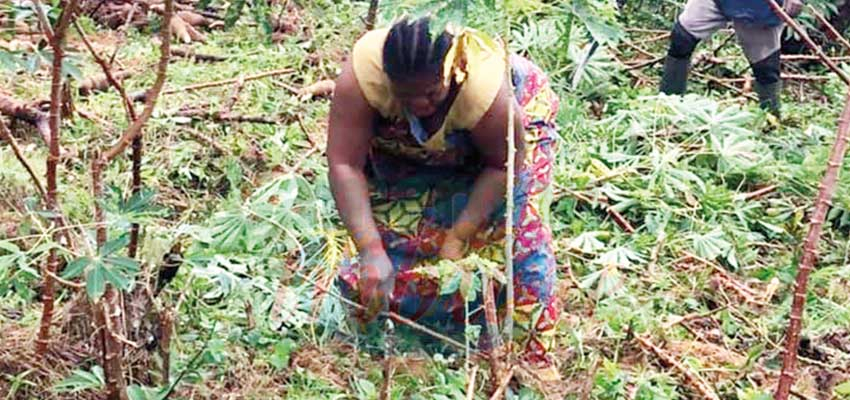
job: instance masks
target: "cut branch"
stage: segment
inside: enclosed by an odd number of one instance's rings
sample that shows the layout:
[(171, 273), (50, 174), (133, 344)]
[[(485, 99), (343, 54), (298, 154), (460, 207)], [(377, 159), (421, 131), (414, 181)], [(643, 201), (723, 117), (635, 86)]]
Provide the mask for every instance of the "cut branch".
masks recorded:
[(850, 131), (850, 91), (848, 93), (845, 105), (838, 123), (838, 129), (835, 141), (831, 151), (825, 174), (821, 181), (810, 222), (809, 231), (803, 244), (803, 251), (796, 280), (788, 327), (786, 333), (786, 339), (782, 370), (775, 395), (776, 400), (787, 400), (796, 377), (796, 369), (797, 353), (804, 309), (809, 275), (812, 271), (817, 260), (817, 246), (831, 201), (836, 189), (839, 174), (847, 148)]
[(48, 146), (50, 142), (50, 136), (49, 115), (44, 113), (34, 106), (27, 104), (7, 95), (0, 93), (0, 113), (7, 116), (27, 122), (33, 125)]
[[(233, 84), (237, 82), (241, 79), (245, 82), (283, 74), (292, 73), (294, 70), (290, 68), (284, 68), (286, 69), (281, 69), (269, 71), (245, 77), (244, 78), (240, 77), (216, 81), (185, 86), (181, 88), (164, 90), (161, 94), (166, 95), (180, 93), (215, 87), (223, 86)], [(133, 95), (132, 98), (135, 101), (146, 101), (148, 94), (147, 92), (143, 93), (138, 93)]]
[(689, 385), (696, 391), (700, 398), (714, 400), (720, 400), (720, 398), (705, 380), (691, 370), (673, 357), (666, 353), (654, 344), (647, 338), (643, 336), (637, 336), (636, 339), (641, 347), (646, 351), (650, 352), (660, 359), (664, 365), (671, 367), (680, 373), (684, 378), (685, 384)]
[(197, 61), (200, 62), (206, 62), (210, 63), (221, 62), (228, 60), (228, 57), (206, 54), (202, 54), (194, 52), (191, 48), (178, 48), (172, 50), (172, 56), (179, 57)]

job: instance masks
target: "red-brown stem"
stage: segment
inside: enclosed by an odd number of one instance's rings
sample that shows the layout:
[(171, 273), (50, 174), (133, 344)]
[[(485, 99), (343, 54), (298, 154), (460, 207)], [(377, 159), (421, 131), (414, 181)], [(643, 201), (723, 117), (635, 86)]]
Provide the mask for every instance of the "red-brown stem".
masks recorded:
[[(141, 136), (143, 126), (151, 116), (165, 81), (170, 49), (171, 32), (168, 24), (164, 24), (161, 33), (160, 59), (157, 68), (155, 82), (149, 90), (142, 113), (135, 119), (132, 106), (127, 106), (126, 94), (122, 94), (131, 121), (130, 125), (116, 144), (101, 154), (95, 154), (92, 161), (92, 190), (94, 199), (97, 248), (101, 248), (106, 243), (107, 231), (103, 210), (100, 204), (103, 190), (102, 170), (113, 159), (120, 154), (133, 142)], [(124, 311), (121, 300), (121, 292), (108, 283), (103, 297), (96, 302), (94, 311), (98, 334), (97, 339), (101, 352), (101, 361), (106, 381), (106, 395), (109, 400), (126, 400), (126, 381), (123, 374), (122, 356), (124, 343), (119, 339), (123, 333), (119, 331), (124, 325), (123, 321)], [(164, 20), (169, 21), (174, 9), (174, 0), (166, 0)], [(121, 86), (114, 78), (110, 81), (121, 94)], [(110, 76), (109, 68), (104, 68), (104, 73)]]
[[(60, 153), (60, 133), (62, 98), (62, 64), (64, 56), (64, 44), (67, 28), (78, 4), (79, 0), (71, 0), (64, 7), (50, 41), (53, 52), (49, 121), (50, 138), (49, 143), (49, 153), (46, 164), (47, 183), (47, 196), (46, 207), (54, 214), (51, 218), (55, 226), (59, 226), (61, 222), (57, 198), (57, 169)], [(46, 353), (48, 345), (53, 316), (54, 302), (54, 281), (52, 277), (58, 268), (59, 259), (55, 249), (50, 249), (43, 279), (42, 298), (43, 308), (38, 335), (36, 342), (36, 354), (41, 357)], [(58, 229), (53, 232), (53, 241), (59, 243), (61, 234)]]
[[(142, 186), (141, 171), (143, 144), (142, 136), (140, 135), (133, 139), (132, 146), (132, 185), (131, 192), (133, 196), (137, 196), (141, 191)], [(139, 238), (139, 231), (140, 227), (138, 223), (132, 223), (130, 230), (130, 238), (128, 246), (128, 257), (135, 258), (137, 253)]]
[[(157, 67), (156, 77), (152, 86), (145, 94), (145, 102), (144, 107), (141, 113), (130, 125), (115, 145), (114, 145), (103, 154), (103, 159), (107, 162), (113, 159), (119, 154), (123, 152), (133, 141), (137, 137), (141, 135), (143, 127), (151, 116), (157, 100), (164, 86), (168, 64), (170, 56), (171, 32), (170, 24), (162, 24), (161, 36), (160, 57)], [(165, 0), (165, 6), (164, 21), (169, 21), (174, 11), (174, 0)]]
[[(74, 25), (85, 45), (97, 63), (101, 68), (109, 84), (118, 92), (122, 99), (129, 123), (132, 124), (138, 119), (133, 103), (129, 98), (123, 86), (116, 78), (109, 63), (101, 57), (93, 47), (79, 24), (75, 20)], [(132, 140), (132, 179), (131, 190), (133, 195), (137, 195), (141, 190), (141, 178), (140, 171), (141, 167), (143, 143), (140, 135)], [(135, 258), (137, 252), (139, 235), (139, 225), (135, 223), (131, 225), (130, 234), (130, 239), (128, 247), (128, 257)]]
[(826, 66), (840, 77), (846, 84), (850, 85), (850, 77), (841, 70), (823, 51), (808, 35), (804, 29), (791, 17), (784, 10), (775, 0), (765, 0), (772, 10), (778, 16), (800, 36), (808, 47), (818, 55), (821, 60)]
[(826, 170), (819, 187), (819, 191), (810, 221), (809, 231), (803, 245), (803, 251), (796, 280), (788, 327), (786, 333), (786, 340), (783, 358), (783, 365), (775, 395), (775, 400), (787, 400), (796, 377), (796, 369), (797, 353), (807, 290), (808, 279), (817, 259), (817, 246), (831, 201), (835, 191), (839, 174), (847, 148), (850, 131), (850, 93), (849, 91), (845, 105), (839, 121), (835, 142), (832, 148)]

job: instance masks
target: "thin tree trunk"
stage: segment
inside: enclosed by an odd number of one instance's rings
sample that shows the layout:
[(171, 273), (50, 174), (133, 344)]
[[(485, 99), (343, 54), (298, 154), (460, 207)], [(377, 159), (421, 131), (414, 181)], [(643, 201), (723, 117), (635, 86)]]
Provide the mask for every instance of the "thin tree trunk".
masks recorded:
[[(124, 378), (122, 362), (123, 344), (115, 337), (122, 333), (114, 331), (124, 324), (120, 323), (123, 312), (120, 306), (120, 294), (112, 285), (108, 284), (102, 297), (94, 302), (93, 307), (97, 326), (97, 341), (101, 351), (101, 362), (106, 382), (106, 395), (109, 400), (126, 400), (126, 382)], [(94, 216), (96, 227), (96, 240), (98, 250), (107, 242), (107, 229), (103, 210), (100, 204), (103, 192), (102, 170), (104, 166), (103, 160), (97, 154), (91, 164), (92, 182), (92, 191), (95, 207)]]
[[(137, 196), (141, 191), (142, 184), (141, 177), (141, 169), (143, 150), (143, 140), (141, 134), (132, 141), (132, 183), (131, 192), (133, 196)], [(132, 223), (130, 230), (130, 239), (128, 247), (128, 257), (133, 259), (136, 257), (139, 244), (139, 233), (140, 227), (138, 223)]]
[[(64, 54), (64, 44), (66, 31), (78, 4), (78, 0), (71, 0), (64, 8), (55, 29), (50, 37), (50, 44), (53, 52), (49, 122), (50, 137), (49, 142), (49, 155), (46, 162), (47, 209), (52, 212), (51, 219), (55, 228), (61, 226), (61, 221), (57, 198), (57, 169), (60, 153), (60, 134), (63, 84), (62, 65)], [(53, 276), (58, 268), (59, 260), (56, 250), (52, 248), (49, 252), (47, 262), (43, 276), (42, 300), (43, 306), (39, 332), (36, 341), (36, 354), (42, 356), (46, 353), (49, 341), (54, 309), (54, 281)], [(52, 241), (59, 243), (61, 234), (60, 230), (54, 230)]]
[(796, 377), (796, 369), (797, 353), (807, 290), (808, 279), (817, 259), (817, 246), (831, 201), (835, 191), (839, 174), (847, 148), (850, 131), (850, 92), (848, 92), (846, 103), (838, 124), (838, 130), (835, 142), (831, 151), (826, 171), (820, 184), (819, 191), (811, 218), (809, 232), (804, 242), (802, 255), (796, 281), (789, 323), (786, 333), (786, 339), (782, 370), (775, 396), (775, 400), (787, 400)]

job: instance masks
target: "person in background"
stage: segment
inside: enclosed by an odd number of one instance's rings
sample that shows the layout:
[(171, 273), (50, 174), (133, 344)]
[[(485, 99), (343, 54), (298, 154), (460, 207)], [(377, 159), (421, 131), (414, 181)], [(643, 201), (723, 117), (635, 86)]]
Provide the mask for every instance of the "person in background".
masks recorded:
[[(389, 29), (372, 30), (358, 40), (337, 81), (329, 118), (327, 151), (330, 183), (339, 213), (358, 249), (358, 257), (343, 264), (337, 283), (344, 295), (368, 307), (361, 319), (370, 320), (385, 307), (401, 315), (444, 332), (463, 332), (464, 300), (458, 292), (442, 296), (438, 280), (421, 269), (443, 260), (459, 260), (472, 252), (504, 267), (507, 142), (509, 112), (512, 107), (515, 143), (514, 237), (515, 333), (526, 359), (551, 372), (547, 351), (552, 343), (557, 315), (554, 292), (556, 264), (552, 246), (552, 235), (540, 204), (551, 181), (557, 134), (555, 122), (559, 102), (544, 72), (527, 59), (514, 55), (507, 58), (501, 45), (479, 31), (464, 28), (432, 32), (428, 18), (398, 21)], [(473, 323), (483, 323), (479, 294), (469, 310), (479, 310), (469, 317)], [(507, 59), (511, 65), (511, 81), (507, 80)], [(504, 287), (499, 297), (504, 305)]]
[[(758, 96), (761, 107), (777, 115), (780, 109), (780, 98), (782, 83), (780, 73), (780, 57), (781, 35), (784, 25), (782, 21), (773, 11), (765, 0), (689, 0), (674, 26), (671, 35), (671, 42), (664, 66), (664, 71), (660, 91), (666, 94), (684, 94), (692, 54), (697, 44), (725, 26), (731, 21), (734, 26), (735, 33), (752, 68), (755, 78), (754, 89)], [(804, 4), (802, 0), (785, 0), (783, 8), (794, 18), (801, 13)]]

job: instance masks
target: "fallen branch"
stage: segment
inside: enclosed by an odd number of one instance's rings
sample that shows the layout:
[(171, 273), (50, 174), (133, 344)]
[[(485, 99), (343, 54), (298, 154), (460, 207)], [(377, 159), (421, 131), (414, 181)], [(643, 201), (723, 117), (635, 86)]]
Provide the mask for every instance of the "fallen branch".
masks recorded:
[[(289, 67), (284, 69), (281, 69), (269, 71), (245, 77), (240, 77), (198, 84), (190, 85), (180, 88), (163, 90), (161, 94), (166, 95), (180, 93), (215, 87), (223, 86), (233, 84), (237, 82), (241, 79), (246, 82), (273, 76), (287, 74), (295, 71)], [(135, 101), (146, 101), (147, 92), (134, 94), (131, 98)]]
[[(109, 76), (104, 75), (96, 78), (88, 78), (82, 81), (78, 89), (79, 96), (89, 96), (93, 94), (107, 91), (111, 85)], [(119, 71), (113, 75), (113, 79), (120, 81), (132, 75), (129, 71)]]
[[(800, 74), (781, 74), (781, 79), (786, 80), (792, 80), (808, 82), (820, 82), (827, 81), (831, 78), (828, 76), (821, 76), (813, 75), (815, 76)], [(744, 83), (750, 80), (752, 78), (728, 78), (722, 79), (718, 78), (718, 82), (719, 81), (730, 83)]]
[[(794, 55), (790, 54), (788, 55), (781, 55), (781, 60), (790, 62), (797, 61), (812, 61), (822, 59), (816, 55)], [(842, 56), (840, 57), (829, 57), (830, 60), (834, 62), (846, 62), (850, 61), (850, 56)]]
[(775, 191), (779, 187), (776, 185), (769, 185), (759, 189), (752, 192), (739, 194), (735, 196), (735, 200), (742, 201), (750, 201), (762, 198), (762, 197)]
[(49, 145), (50, 141), (50, 136), (49, 115), (41, 111), (37, 108), (33, 106), (20, 101), (12, 97), (0, 93), (0, 113), (9, 117), (27, 122), (34, 126), (46, 144)]
[(819, 192), (814, 205), (814, 210), (811, 215), (809, 231), (803, 244), (803, 252), (796, 280), (788, 327), (786, 333), (785, 351), (783, 357), (783, 365), (775, 395), (776, 400), (787, 400), (795, 379), (796, 371), (797, 353), (804, 309), (809, 275), (812, 271), (817, 260), (817, 245), (821, 235), (824, 222), (837, 186), (838, 176), (842, 166), (847, 147), (850, 134), (850, 93), (848, 93), (844, 108), (838, 123), (838, 128), (835, 142), (832, 148), (826, 170), (819, 187)]
[(201, 62), (206, 62), (210, 63), (221, 62), (228, 60), (228, 57), (206, 54), (196, 53), (193, 49), (189, 48), (178, 48), (172, 50), (172, 55), (178, 57), (185, 58)]
[(641, 347), (646, 351), (650, 352), (660, 359), (663, 364), (676, 370), (684, 377), (684, 383), (692, 387), (700, 396), (700, 398), (714, 400), (720, 400), (720, 398), (705, 380), (684, 365), (655, 345), (647, 338), (643, 336), (637, 336), (636, 339)]
[(228, 98), (222, 106), (218, 114), (225, 115), (229, 115), (231, 112), (233, 107), (238, 100), (241, 92), (244, 86), (244, 80), (239, 79), (234, 85)]
[[(771, 8), (776, 15), (778, 16), (800, 36), (804, 42), (812, 51), (816, 53), (824, 64), (841, 78), (846, 84), (850, 85), (850, 77), (841, 70), (823, 51), (809, 36), (805, 30), (791, 17), (784, 10), (775, 0), (764, 0)], [(776, 400), (783, 400), (787, 399), (787, 393), (785, 393), (785, 398), (780, 398)]]
[(250, 116), (238, 114), (217, 112), (200, 109), (190, 109), (177, 112), (174, 116), (196, 119), (202, 119), (222, 123), (233, 123), (231, 122), (277, 125), (286, 121), (280, 119), (261, 116)]
[(627, 233), (634, 233), (635, 229), (627, 219), (618, 211), (611, 206), (607, 197), (604, 197), (595, 201), (581, 193), (566, 189), (568, 193), (577, 199), (589, 204), (600, 204), (603, 208), (620, 228)]
[(692, 73), (696, 76), (717, 84), (731, 90), (737, 92), (740, 96), (748, 98), (753, 100), (757, 100), (757, 97), (751, 93), (747, 93), (736, 87), (720, 79), (713, 76), (693, 71)]
[(213, 138), (212, 137), (201, 132), (193, 129), (189, 129), (185, 131), (194, 138), (199, 141), (210, 146), (221, 154), (229, 155), (232, 153), (224, 147)]
[(335, 89), (335, 81), (327, 79), (329, 80), (322, 80), (298, 90), (298, 94), (304, 96), (317, 97), (321, 97), (328, 96), (332, 95)]

